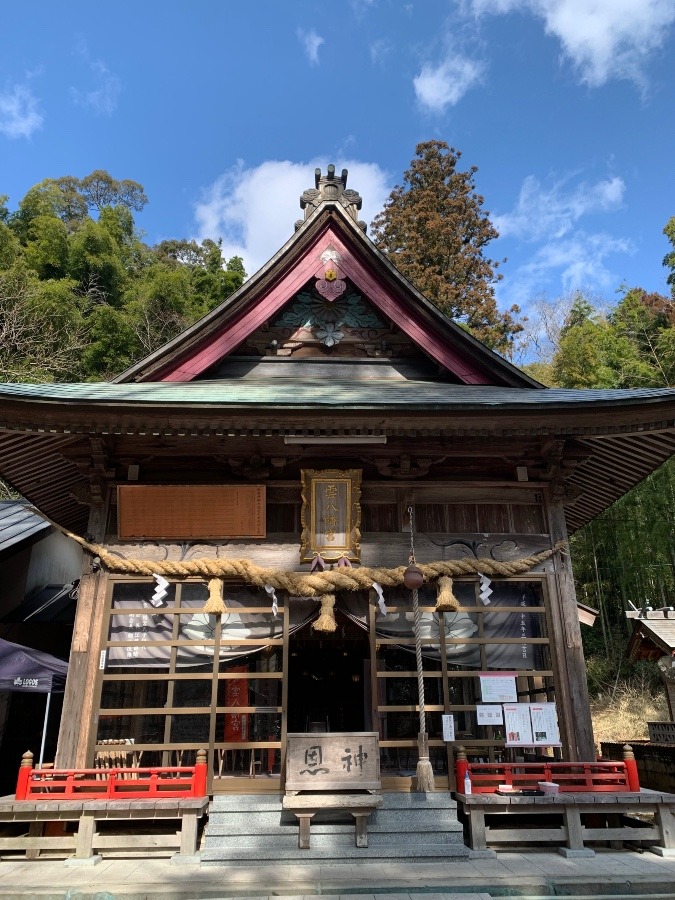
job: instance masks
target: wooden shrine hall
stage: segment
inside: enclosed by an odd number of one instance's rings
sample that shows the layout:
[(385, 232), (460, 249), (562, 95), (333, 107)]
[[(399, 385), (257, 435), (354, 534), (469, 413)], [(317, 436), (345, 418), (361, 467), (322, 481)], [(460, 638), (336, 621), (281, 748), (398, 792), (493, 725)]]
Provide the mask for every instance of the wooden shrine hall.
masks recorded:
[[(422, 705), (436, 791), (455, 789), (455, 748), (461, 743), (469, 759), (492, 763), (524, 755), (570, 761), (595, 759), (579, 620), (566, 538), (666, 461), (675, 449), (675, 390), (566, 390), (545, 388), (478, 342), (425, 299), (372, 244), (358, 215), (362, 199), (331, 166), (300, 199), (305, 217), (278, 253), (217, 309), (110, 383), (0, 384), (0, 475), (41, 513), (85, 548), (55, 765), (84, 768), (123, 745), (141, 766), (189, 765), (206, 749), (209, 793), (278, 792), (284, 788), (288, 735), (375, 734), (383, 790), (414, 792)], [(417, 617), (403, 576), (412, 553), (420, 574)]]

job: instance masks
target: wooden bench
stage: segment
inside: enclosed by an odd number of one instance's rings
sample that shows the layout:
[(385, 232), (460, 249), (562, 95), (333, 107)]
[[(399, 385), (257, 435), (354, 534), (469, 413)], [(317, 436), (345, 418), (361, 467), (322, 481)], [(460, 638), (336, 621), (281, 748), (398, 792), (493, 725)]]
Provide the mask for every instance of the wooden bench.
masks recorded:
[[(646, 843), (663, 856), (675, 855), (675, 795), (642, 790), (637, 793), (568, 793), (541, 796), (505, 795), (483, 793), (467, 795), (457, 794), (460, 810), (468, 823), (470, 848), (474, 850), (484, 850), (491, 844), (556, 842), (560, 845), (559, 852), (566, 856), (594, 856), (594, 851), (586, 845), (591, 841), (607, 841), (615, 848), (621, 847), (625, 841)], [(559, 823), (551, 827), (536, 825), (536, 817), (555, 816)], [(653, 815), (653, 824), (640, 824), (635, 817), (636, 813)], [(502, 827), (486, 823), (486, 816), (497, 817), (506, 823)], [(535, 819), (532, 825), (516, 825), (515, 816)]]
[(382, 804), (382, 796), (371, 794), (319, 793), (317, 794), (306, 794), (288, 795), (283, 798), (282, 808), (293, 812), (299, 823), (298, 848), (303, 849), (310, 849), (310, 830), (311, 820), (316, 813), (328, 810), (335, 810), (351, 813), (355, 821), (355, 846), (361, 848), (368, 848), (367, 820), (371, 813)]
[[(20, 823), (27, 826), (26, 834), (0, 837), (0, 851), (24, 850), (27, 859), (36, 859), (42, 850), (74, 852), (73, 861), (96, 863), (102, 859), (97, 850), (138, 850), (175, 849), (181, 856), (194, 857), (196, 853), (199, 821), (208, 810), (209, 798), (185, 798), (142, 800), (56, 800), (28, 801), (0, 800), (0, 823)], [(136, 829), (123, 834), (106, 834), (96, 830), (99, 823), (109, 821), (132, 821), (137, 824), (145, 820), (159, 822), (165, 820), (178, 820), (174, 826), (160, 834), (142, 834)], [(62, 828), (60, 834), (45, 834), (45, 823), (76, 823), (75, 832), (68, 834)]]
[[(34, 768), (32, 753), (24, 753), (18, 776), (15, 798), (0, 802), (0, 822), (28, 824), (28, 834), (0, 838), (0, 849), (25, 849), (27, 858), (37, 858), (41, 850), (74, 850), (73, 864), (102, 859), (93, 852), (98, 849), (122, 849), (147, 850), (167, 847), (177, 849), (180, 857), (195, 857), (199, 820), (208, 810), (207, 783), (207, 752), (199, 749), (195, 765), (184, 767), (121, 767), (81, 769)], [(97, 823), (108, 820), (180, 820), (180, 828), (161, 834), (142, 835), (136, 830), (122, 835), (103, 834), (96, 830)], [(45, 823), (76, 823), (75, 832), (69, 835), (63, 827), (58, 834), (45, 834)]]
[(532, 763), (499, 763), (469, 762), (464, 748), (460, 745), (457, 750), (456, 765), (457, 790), (462, 791), (465, 774), (469, 774), (473, 793), (493, 793), (502, 785), (517, 789), (536, 789), (540, 782), (557, 784), (557, 793), (600, 793), (637, 792), (640, 788), (636, 763), (631, 747), (625, 744), (622, 761), (585, 761), (565, 762), (549, 760)]
[[(664, 855), (675, 855), (675, 795), (640, 789), (635, 761), (630, 745), (625, 745), (623, 761), (605, 762), (469, 763), (463, 747), (458, 748), (456, 766), (457, 785), (461, 788), (468, 771), (472, 788), (472, 794), (457, 793), (461, 814), (468, 824), (470, 847), (475, 850), (486, 850), (488, 843), (516, 843), (555, 842), (562, 845), (558, 851), (567, 856), (592, 856), (595, 852), (585, 845), (590, 841), (609, 842), (612, 847), (621, 847), (626, 840), (655, 845), (652, 849)], [(553, 827), (540, 827), (524, 820), (543, 816), (554, 817), (557, 821)], [(526, 793), (537, 789), (540, 782), (555, 784), (556, 793), (533, 795)], [(505, 820), (507, 827), (495, 827), (493, 820), (487, 825), (485, 815)], [(651, 816), (653, 824), (638, 821), (636, 813)], [(513, 794), (497, 792), (500, 784), (513, 790)]]

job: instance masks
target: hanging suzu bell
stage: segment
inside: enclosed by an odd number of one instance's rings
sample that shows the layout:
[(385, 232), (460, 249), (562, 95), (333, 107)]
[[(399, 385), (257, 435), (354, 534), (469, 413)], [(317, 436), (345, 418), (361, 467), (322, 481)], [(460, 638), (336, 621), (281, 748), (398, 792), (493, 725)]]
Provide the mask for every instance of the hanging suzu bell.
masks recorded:
[(411, 590), (415, 590), (420, 588), (424, 581), (424, 577), (420, 568), (413, 562), (405, 569), (403, 576), (403, 580), (405, 587)]

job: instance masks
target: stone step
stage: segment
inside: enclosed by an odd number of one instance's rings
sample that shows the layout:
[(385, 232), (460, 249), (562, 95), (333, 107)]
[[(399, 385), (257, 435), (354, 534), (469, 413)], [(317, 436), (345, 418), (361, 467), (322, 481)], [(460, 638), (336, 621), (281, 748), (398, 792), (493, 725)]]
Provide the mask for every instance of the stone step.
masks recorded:
[[(256, 820), (250, 823), (233, 822), (226, 818), (209, 819), (208, 833), (227, 836), (265, 834), (271, 835), (298, 828), (298, 821), (294, 818), (273, 822)], [(462, 825), (457, 819), (441, 822), (430, 822), (420, 823), (409, 830), (400, 822), (383, 822), (379, 819), (375, 820), (371, 817), (368, 822), (368, 833), (399, 834), (404, 835), (404, 840), (416, 840), (416, 835), (420, 835), (422, 840), (427, 834), (462, 831)], [(311, 832), (323, 829), (327, 832), (336, 829), (354, 828), (355, 824), (352, 816), (344, 816), (339, 819), (328, 819), (317, 815), (311, 822)]]
[[(294, 815), (287, 813), (281, 815), (277, 813), (263, 816), (253, 814), (243, 817), (239, 815), (209, 815), (209, 831), (213, 833), (236, 834), (274, 833), (278, 830), (297, 826), (298, 822)], [(404, 821), (398, 816), (394, 818), (372, 814), (368, 821), (368, 831), (397, 832), (412, 836), (417, 833), (421, 834), (447, 830), (461, 830), (461, 826), (456, 817), (426, 817), (422, 819), (411, 819)], [(354, 826), (354, 818), (347, 812), (342, 814), (324, 812), (316, 814), (312, 820), (312, 829), (322, 826), (331, 827), (345, 825)]]
[[(219, 847), (233, 849), (253, 849), (263, 843), (276, 849), (298, 846), (298, 830), (295, 831), (272, 835), (216, 835), (209, 833), (204, 837), (203, 847), (210, 850)], [(420, 848), (440, 845), (463, 844), (463, 833), (440, 832), (440, 833), (424, 835), (424, 840), (404, 841), (400, 834), (368, 833), (368, 845), (374, 847), (396, 847), (407, 854), (411, 847)], [(339, 831), (311, 830), (311, 843), (313, 847), (320, 848), (346, 847), (353, 846), (355, 842), (355, 831), (353, 827)]]
[(455, 800), (447, 793), (422, 794), (384, 793), (382, 797), (382, 805), (371, 814), (368, 823), (368, 848), (355, 848), (355, 823), (352, 815), (346, 810), (319, 810), (311, 822), (311, 850), (299, 850), (298, 845), (299, 824), (292, 811), (282, 809), (283, 795), (222, 795), (213, 799), (203, 839), (202, 861), (206, 864), (247, 863), (252, 861), (266, 865), (284, 861), (310, 861), (315, 859), (335, 863), (347, 861), (405, 859), (418, 861), (427, 859), (436, 860), (451, 857), (466, 857), (470, 852), (464, 845), (462, 824), (458, 820)]
[[(457, 803), (448, 792), (436, 792), (423, 794), (396, 792), (386, 792), (381, 794), (383, 802), (379, 810), (398, 809), (415, 810), (436, 809), (444, 809), (453, 810), (457, 808)], [(283, 793), (274, 794), (249, 795), (233, 794), (216, 794), (211, 802), (211, 811), (219, 812), (224, 811), (235, 811), (239, 812), (254, 811), (262, 812), (280, 808)]]
[(309, 850), (301, 850), (297, 848), (269, 849), (248, 849), (206, 848), (201, 851), (201, 865), (229, 865), (239, 863), (244, 864), (252, 862), (262, 866), (271, 866), (283, 861), (306, 862), (317, 860), (325, 864), (350, 862), (401, 859), (410, 859), (418, 862), (427, 861), (431, 862), (454, 858), (473, 858), (480, 855), (462, 844), (432, 845), (425, 847), (412, 847), (402, 856), (401, 847), (378, 847), (356, 848), (353, 844), (348, 847), (341, 847), (333, 854), (329, 849), (312, 846)]

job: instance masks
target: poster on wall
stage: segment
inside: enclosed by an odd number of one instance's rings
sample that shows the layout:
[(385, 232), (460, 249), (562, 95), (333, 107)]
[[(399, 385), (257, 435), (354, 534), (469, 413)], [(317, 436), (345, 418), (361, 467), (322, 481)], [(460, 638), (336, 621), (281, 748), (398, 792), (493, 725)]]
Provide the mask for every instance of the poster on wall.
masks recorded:
[(515, 673), (511, 672), (479, 672), (482, 703), (508, 703), (517, 701), (516, 680)]
[(447, 742), (455, 742), (455, 729), (454, 716), (450, 714), (444, 715), (442, 717), (443, 740)]
[(533, 703), (529, 704), (534, 745), (541, 746), (561, 746), (557, 717), (556, 705), (552, 702), (545, 703)]
[(530, 710), (530, 704), (526, 703), (508, 703), (503, 705), (506, 746), (521, 746), (532, 747), (534, 743), (531, 725)]
[(477, 725), (499, 725), (503, 724), (503, 715), (502, 706), (498, 704), (491, 704), (487, 705), (476, 705)]

